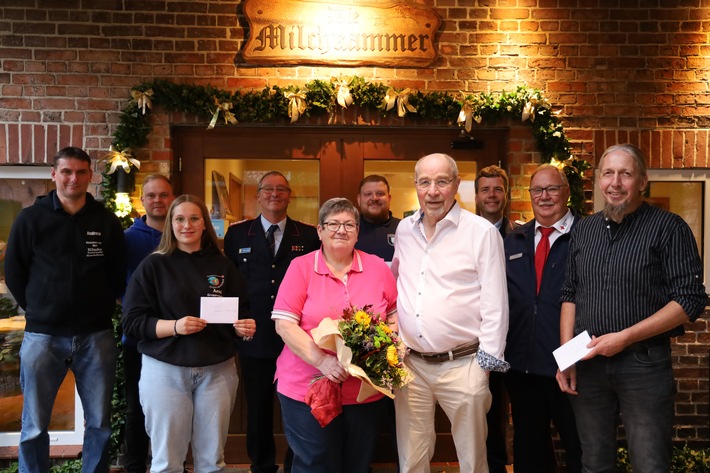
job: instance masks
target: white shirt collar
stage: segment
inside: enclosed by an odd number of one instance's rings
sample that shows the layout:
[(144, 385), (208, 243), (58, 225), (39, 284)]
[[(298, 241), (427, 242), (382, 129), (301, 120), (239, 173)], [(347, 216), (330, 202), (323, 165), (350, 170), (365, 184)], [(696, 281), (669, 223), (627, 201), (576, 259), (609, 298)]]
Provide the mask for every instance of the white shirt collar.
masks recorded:
[[(573, 216), (572, 211), (568, 209), (567, 213), (559, 220), (551, 226), (556, 229), (555, 230), (561, 234), (568, 233), (572, 225), (573, 221)], [(535, 225), (535, 229), (536, 235), (538, 232), (538, 228), (543, 226), (536, 220)]]
[[(260, 219), (264, 232), (266, 233), (271, 226), (273, 224), (267, 220), (263, 215), (260, 215)], [(279, 227), (281, 233), (283, 233), (285, 228), (286, 222), (286, 218), (285, 218), (277, 223)]]

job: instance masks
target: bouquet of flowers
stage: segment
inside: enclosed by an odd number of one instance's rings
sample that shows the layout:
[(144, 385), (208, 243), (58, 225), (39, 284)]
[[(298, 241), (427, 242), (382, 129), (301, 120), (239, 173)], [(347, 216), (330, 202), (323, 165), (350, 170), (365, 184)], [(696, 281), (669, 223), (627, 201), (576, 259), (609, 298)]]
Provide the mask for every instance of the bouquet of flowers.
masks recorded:
[[(326, 317), (311, 333), (316, 344), (320, 347), (335, 353), (340, 363), (345, 366), (351, 375), (361, 380), (361, 384), (357, 399), (359, 403), (379, 392), (394, 399), (393, 389), (404, 386), (413, 378), (403, 363), (404, 347), (397, 334), (388, 326), (384, 317), (371, 311), (371, 304), (363, 307), (349, 307), (344, 310), (341, 319), (335, 320)], [(306, 397), (306, 402), (311, 408), (313, 414), (322, 426), (326, 425), (342, 411), (340, 400), (340, 386), (321, 376), (315, 378), (310, 387)]]

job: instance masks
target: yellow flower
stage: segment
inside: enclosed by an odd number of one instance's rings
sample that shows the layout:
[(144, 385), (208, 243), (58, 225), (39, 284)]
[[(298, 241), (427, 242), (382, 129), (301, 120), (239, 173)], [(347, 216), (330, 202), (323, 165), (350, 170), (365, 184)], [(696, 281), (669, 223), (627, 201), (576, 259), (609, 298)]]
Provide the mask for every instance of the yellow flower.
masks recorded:
[(371, 319), (371, 318), (365, 311), (361, 310), (360, 310), (355, 313), (354, 318), (357, 323), (366, 327), (370, 325)]
[(392, 345), (390, 345), (387, 349), (387, 360), (390, 366), (394, 366), (398, 365), (399, 361), (396, 347)]
[(386, 323), (382, 322), (381, 321), (380, 325), (385, 333), (389, 335), (390, 334), (392, 333), (392, 330)]

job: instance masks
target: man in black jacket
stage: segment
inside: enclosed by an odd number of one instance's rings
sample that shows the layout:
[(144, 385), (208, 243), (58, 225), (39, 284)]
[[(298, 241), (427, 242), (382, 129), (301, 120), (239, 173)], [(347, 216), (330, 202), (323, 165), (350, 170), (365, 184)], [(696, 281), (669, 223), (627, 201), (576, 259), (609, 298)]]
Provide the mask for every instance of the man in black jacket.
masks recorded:
[[(321, 246), (315, 227), (292, 220), (286, 215), (291, 193), (288, 181), (280, 172), (272, 171), (265, 174), (258, 183), (257, 199), (262, 214), (255, 219), (237, 223), (228, 229), (224, 242), (225, 253), (237, 266), (247, 282), (252, 316), (256, 320), (257, 330), (253, 340), (240, 343), (239, 354), (243, 385), (248, 408), (247, 421), (247, 452), (251, 460), (251, 473), (275, 473), (278, 469), (275, 460), (275, 446), (273, 432), (274, 376), (277, 358), (284, 346), (282, 339), (276, 333), (271, 314), (278, 289), (290, 263), (294, 258), (316, 250)], [(285, 463), (286, 472), (290, 470), (290, 456), (287, 452)]]
[(529, 189), (535, 219), (513, 230), (504, 240), (509, 303), (509, 325), (505, 356), (511, 367), (504, 377), (511, 404), (514, 429), (514, 465), (516, 473), (556, 473), (558, 469), (549, 423), (554, 422), (566, 451), (566, 472), (577, 473), (581, 471), (581, 447), (571, 406), (567, 396), (561, 392), (555, 378), (557, 367), (552, 353), (559, 345), (560, 298), (564, 278), (571, 229), (578, 219), (567, 206), (570, 190), (564, 172), (549, 164), (543, 164), (533, 172)]
[(11, 230), (6, 253), (6, 284), (21, 307), (25, 310), (26, 326), (21, 351), (21, 381), (24, 397), (19, 451), (20, 471), (42, 473), (49, 471), (49, 440), (48, 429), (52, 408), (59, 388), (69, 369), (73, 372), (85, 415), (85, 430), (82, 454), (84, 471), (109, 472), (110, 413), (117, 352), (112, 330), (112, 317), (117, 299), (125, 288), (125, 255), (123, 231), (118, 218), (86, 192), (92, 178), (91, 159), (82, 149), (67, 146), (54, 157), (51, 176), (57, 187), (19, 214)]

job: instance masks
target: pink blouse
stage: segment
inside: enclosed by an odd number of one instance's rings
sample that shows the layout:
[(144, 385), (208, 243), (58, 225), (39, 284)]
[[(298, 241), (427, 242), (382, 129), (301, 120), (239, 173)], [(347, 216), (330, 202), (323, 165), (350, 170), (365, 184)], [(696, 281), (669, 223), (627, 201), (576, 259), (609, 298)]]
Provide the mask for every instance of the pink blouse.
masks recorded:
[[(354, 250), (352, 267), (346, 276), (344, 282), (334, 276), (326, 265), (321, 249), (292, 260), (280, 286), (272, 315), (273, 320), (288, 320), (296, 323), (308, 334), (326, 317), (340, 319), (344, 309), (351, 305), (359, 307), (371, 304), (373, 313), (385, 316), (396, 312), (396, 282), (387, 264), (380, 257)], [(280, 394), (303, 403), (313, 376), (321, 374), (319, 370), (304, 361), (285, 346), (277, 361), (275, 378), (278, 382), (277, 389)], [(352, 377), (342, 384), (342, 401), (344, 405), (357, 403), (356, 399), (362, 382)], [(382, 398), (381, 393), (370, 397), (364, 402), (372, 402)]]

